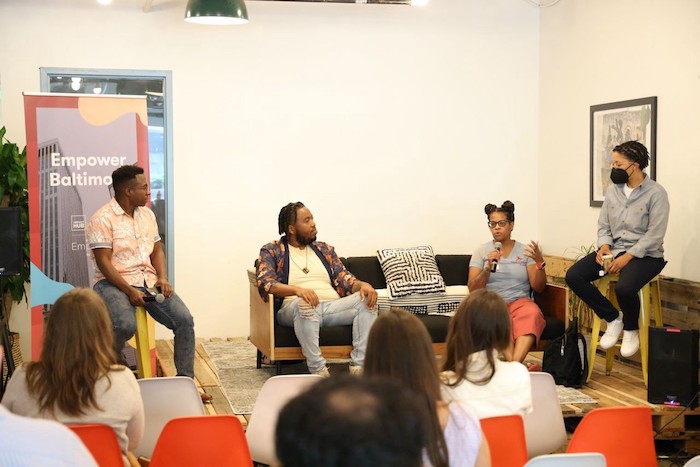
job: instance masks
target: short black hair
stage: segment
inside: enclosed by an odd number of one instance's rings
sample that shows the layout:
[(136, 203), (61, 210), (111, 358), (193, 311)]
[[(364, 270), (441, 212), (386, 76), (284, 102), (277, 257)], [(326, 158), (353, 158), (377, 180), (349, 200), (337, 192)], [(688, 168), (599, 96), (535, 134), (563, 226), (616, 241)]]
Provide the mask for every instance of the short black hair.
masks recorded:
[(632, 162), (639, 164), (640, 169), (643, 169), (648, 166), (649, 160), (649, 153), (646, 147), (641, 142), (634, 140), (636, 141), (627, 141), (615, 147), (612, 151), (619, 153)]
[(275, 437), (277, 456), (285, 467), (348, 467), (376, 465), (386, 467), (419, 467), (422, 463), (422, 454), (425, 444), (425, 409), (413, 392), (391, 379), (384, 377), (360, 377), (347, 375), (322, 380), (303, 393), (288, 402), (279, 414)]
[(487, 204), (484, 209), (488, 219), (490, 214), (494, 212), (498, 212), (505, 213), (508, 221), (513, 222), (515, 221), (514, 211), (515, 209), (514, 203), (506, 199), (500, 207), (493, 204)]
[(289, 203), (282, 208), (278, 216), (278, 228), (279, 234), (288, 234), (288, 227), (296, 222), (298, 209), (306, 207), (302, 202), (299, 201), (294, 203)]
[(120, 167), (113, 171), (112, 176), (112, 183), (115, 193), (123, 191), (136, 176), (144, 173), (144, 169), (136, 165), (126, 165)]

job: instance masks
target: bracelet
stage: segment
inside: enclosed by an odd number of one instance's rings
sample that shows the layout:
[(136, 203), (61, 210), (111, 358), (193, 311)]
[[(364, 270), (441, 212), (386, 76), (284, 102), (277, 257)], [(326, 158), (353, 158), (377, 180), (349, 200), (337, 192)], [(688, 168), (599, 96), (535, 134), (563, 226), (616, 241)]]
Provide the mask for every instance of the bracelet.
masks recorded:
[(546, 268), (546, 263), (547, 262), (543, 261), (540, 263), (536, 263), (536, 265), (535, 265), (537, 270), (544, 270), (545, 266)]

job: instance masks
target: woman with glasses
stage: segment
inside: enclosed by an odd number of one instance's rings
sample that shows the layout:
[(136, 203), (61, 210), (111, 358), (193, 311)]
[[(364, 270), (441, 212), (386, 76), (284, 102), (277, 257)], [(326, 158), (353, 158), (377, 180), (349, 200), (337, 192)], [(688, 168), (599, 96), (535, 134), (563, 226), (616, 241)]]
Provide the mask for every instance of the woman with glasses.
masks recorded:
[[(612, 153), (612, 169), (610, 175), (613, 184), (607, 189), (598, 220), (598, 230), (597, 251), (582, 258), (567, 271), (566, 281), (572, 291), (594, 310), (597, 315), (608, 323), (606, 330), (600, 341), (600, 348), (608, 349), (616, 344), (622, 332), (623, 336), (620, 354), (625, 357), (633, 356), (639, 349), (639, 316), (640, 304), (638, 293), (643, 286), (661, 272), (665, 265), (663, 243), (669, 216), (669, 202), (666, 190), (643, 172), (649, 161), (649, 154), (646, 147), (637, 141), (627, 141), (615, 147)], [(619, 279), (614, 289), (620, 311), (590, 283), (606, 273), (619, 273)]]
[(510, 238), (514, 227), (514, 204), (510, 201), (506, 201), (499, 207), (493, 204), (486, 204), (485, 211), (493, 239), (478, 247), (472, 256), (469, 265), (468, 284), (469, 292), (485, 288), (499, 294), (508, 305), (511, 322), (512, 336), (511, 345), (502, 352), (507, 360), (523, 362), (528, 353), (538, 340), (545, 326), (545, 321), (541, 311), (531, 298), (532, 291), (542, 292), (546, 284), (545, 262), (537, 241), (532, 241), (527, 245)]

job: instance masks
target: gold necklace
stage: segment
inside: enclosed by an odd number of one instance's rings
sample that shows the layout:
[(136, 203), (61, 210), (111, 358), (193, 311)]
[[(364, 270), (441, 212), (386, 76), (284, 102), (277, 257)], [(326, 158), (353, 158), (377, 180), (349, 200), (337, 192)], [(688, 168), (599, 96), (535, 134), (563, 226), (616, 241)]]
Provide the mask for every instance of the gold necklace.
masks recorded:
[(290, 253), (290, 258), (291, 260), (304, 274), (308, 274), (310, 272), (308, 268), (308, 246), (306, 246), (305, 249), (305, 266), (302, 268), (295, 262)]

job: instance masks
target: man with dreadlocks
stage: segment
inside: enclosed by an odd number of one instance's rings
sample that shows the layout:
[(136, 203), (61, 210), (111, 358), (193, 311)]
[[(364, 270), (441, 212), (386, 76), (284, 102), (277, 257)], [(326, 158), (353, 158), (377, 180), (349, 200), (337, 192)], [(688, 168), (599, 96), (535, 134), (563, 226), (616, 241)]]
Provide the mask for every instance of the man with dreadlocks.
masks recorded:
[[(639, 350), (639, 329), (638, 322), (640, 306), (638, 292), (644, 285), (661, 272), (665, 265), (663, 243), (669, 216), (669, 201), (665, 189), (644, 173), (643, 169), (648, 165), (649, 155), (645, 146), (637, 141), (628, 141), (615, 147), (612, 154), (612, 168), (610, 176), (613, 183), (608, 189), (598, 218), (598, 250), (575, 263), (567, 272), (566, 281), (570, 288), (602, 319), (607, 320), (607, 328), (600, 341), (600, 348), (609, 349), (618, 342), (619, 334), (623, 334), (621, 355), (628, 358)], [(605, 273), (620, 273), (615, 291), (620, 311), (590, 283)], [(606, 257), (611, 259), (608, 264)]]
[(313, 216), (302, 202), (288, 204), (281, 209), (278, 219), (278, 228), (282, 239), (266, 244), (261, 248), (256, 270), (259, 293), (265, 300), (270, 293), (274, 296), (278, 322), (284, 326), (293, 327), (311, 373), (327, 377), (329, 372), (319, 347), (319, 330), (321, 326), (352, 325), (353, 347), (351, 354), (350, 372), (361, 373), (369, 330), (376, 317), (377, 293), (371, 285), (356, 278), (347, 270), (336, 254), (332, 246), (316, 240), (317, 230)]

